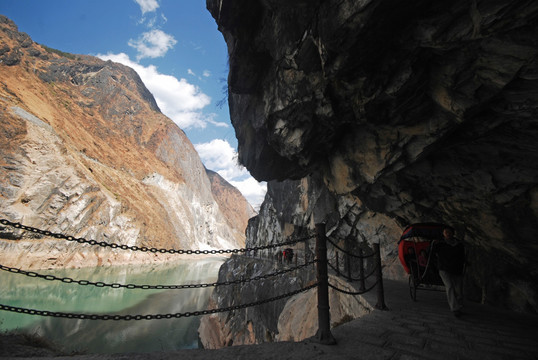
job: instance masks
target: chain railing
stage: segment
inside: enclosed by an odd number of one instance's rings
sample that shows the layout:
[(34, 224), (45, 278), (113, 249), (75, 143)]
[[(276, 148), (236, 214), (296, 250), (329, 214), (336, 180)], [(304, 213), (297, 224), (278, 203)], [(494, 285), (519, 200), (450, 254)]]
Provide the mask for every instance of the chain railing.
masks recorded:
[[(348, 251), (339, 246), (331, 239), (327, 237), (326, 241), (336, 249), (335, 253), (336, 264), (334, 265), (328, 262), (328, 266), (335, 271), (337, 276), (341, 276), (350, 282), (359, 281), (359, 290), (357, 291), (344, 290), (334, 285), (330, 284), (328, 286), (339, 292), (350, 295), (360, 295), (368, 292), (377, 287), (377, 301), (376, 308), (383, 310), (387, 308), (384, 302), (384, 293), (382, 279), (382, 270), (380, 250), (379, 244), (373, 244), (374, 249), (368, 254), (364, 254), (362, 248), (359, 248), (359, 254)], [(348, 263), (347, 265), (348, 275), (341, 273), (338, 260), (339, 258), (338, 251), (348, 257)], [(351, 276), (351, 266), (349, 258), (353, 258), (358, 259), (359, 267), (359, 277), (355, 278)], [(375, 263), (369, 273), (365, 275), (364, 263), (364, 259), (374, 258)], [(375, 275), (376, 279), (369, 287), (366, 287), (366, 280)]]
[(363, 290), (355, 291), (346, 290), (336, 287), (338, 286), (333, 285), (330, 283), (327, 285), (331, 288), (341, 293), (347, 294), (348, 295), (352, 295), (356, 296), (357, 295), (361, 295), (366, 293), (372, 290), (378, 285), (378, 281), (376, 281), (369, 287)]
[[(328, 293), (328, 287), (345, 294), (352, 295), (359, 295), (371, 291), (375, 286), (378, 290), (378, 301), (376, 308), (385, 310), (383, 290), (381, 262), (379, 244), (374, 244), (374, 251), (369, 255), (354, 254), (343, 249), (325, 236), (325, 224), (316, 224), (316, 234), (304, 237), (267, 245), (249, 248), (214, 250), (183, 250), (133, 246), (79, 238), (36, 228), (13, 222), (0, 218), (0, 224), (51, 237), (79, 243), (116, 249), (157, 253), (185, 254), (190, 255), (208, 255), (248, 253), (285, 246), (289, 246), (316, 238), (316, 258), (301, 265), (250, 278), (201, 284), (167, 285), (144, 285), (96, 282), (85, 280), (79, 280), (68, 277), (58, 277), (1, 265), (0, 270), (8, 272), (51, 281), (58, 281), (88, 286), (133, 289), (156, 289), (161, 290), (202, 288), (232, 285), (267, 279), (305, 268), (315, 263), (317, 267), (317, 281), (303, 288), (270, 298), (249, 303), (214, 309), (171, 314), (137, 315), (103, 315), (59, 312), (24, 308), (0, 304), (0, 310), (9, 311), (23, 314), (67, 318), (97, 320), (142, 320), (167, 319), (214, 314), (247, 308), (283, 299), (317, 287), (318, 299), (318, 321), (319, 327), (317, 337), (319, 341), (325, 344), (332, 344), (336, 342), (330, 331)], [(327, 241), (335, 248), (347, 256), (360, 259), (360, 278), (343, 277), (350, 281), (358, 280), (362, 282), (361, 288), (358, 292), (341, 289), (329, 283), (327, 269), (328, 265), (340, 276), (338, 261), (335, 267), (327, 260)], [(368, 275), (364, 276), (363, 259), (375, 257), (376, 264)], [(376, 274), (376, 281), (367, 288), (364, 288), (364, 279)]]
[(140, 246), (131, 246), (123, 244), (111, 243), (104, 241), (89, 240), (59, 233), (52, 232), (47, 230), (43, 230), (7, 220), (5, 219), (0, 219), (0, 224), (9, 226), (42, 235), (59, 239), (75, 242), (82, 244), (95, 245), (103, 247), (109, 247), (115, 249), (146, 252), (166, 254), (206, 255), (230, 254), (247, 253), (252, 251), (256, 252), (257, 251), (292, 245), (312, 239), (314, 235), (289, 240), (284, 242), (271, 244), (252, 248), (226, 249), (198, 250), (170, 249), (150, 247)]
[(143, 320), (166, 319), (206, 315), (231, 311), (259, 305), (287, 298), (316, 287), (319, 283), (315, 283), (300, 289), (285, 294), (262, 300), (250, 303), (231, 306), (223, 308), (203, 310), (183, 313), (146, 315), (115, 315), (103, 314), (105, 315), (58, 312), (23, 308), (0, 304), (0, 310), (2, 310), (31, 315), (36, 315), (48, 317), (54, 317), (76, 319), (99, 320)]
[(229, 281), (198, 284), (170, 285), (145, 285), (127, 284), (113, 283), (95, 282), (87, 280), (78, 280), (68, 277), (59, 277), (49, 274), (39, 274), (39, 273), (6, 266), (0, 264), (0, 270), (12, 273), (19, 274), (34, 278), (39, 278), (50, 281), (60, 281), (64, 283), (71, 283), (86, 286), (88, 285), (98, 287), (122, 288), (129, 289), (156, 290), (169, 290), (190, 289), (214, 287), (239, 284), (249, 282), (263, 280), (288, 273), (294, 271), (302, 269), (315, 263), (317, 260), (313, 260), (304, 264), (281, 270), (268, 274), (256, 276), (248, 279), (241, 279)]

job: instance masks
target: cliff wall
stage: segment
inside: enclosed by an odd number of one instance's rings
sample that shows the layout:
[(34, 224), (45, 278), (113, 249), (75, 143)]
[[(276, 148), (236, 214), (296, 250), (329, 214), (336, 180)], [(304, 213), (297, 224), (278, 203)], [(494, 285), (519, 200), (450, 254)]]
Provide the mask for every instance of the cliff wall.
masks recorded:
[(207, 0), (207, 5), (227, 42), (230, 60), (228, 89), (231, 117), (239, 143), (239, 159), (257, 179), (269, 181), (267, 196), (258, 216), (249, 222), (247, 245), (273, 243), (322, 221), (336, 241), (381, 242), (385, 276), (402, 279), (405, 275), (397, 261), (396, 243), (405, 225), (417, 222), (441, 222), (453, 225), (467, 248), (466, 296), (471, 300), (534, 313), (538, 310), (538, 243), (535, 235), (538, 230), (538, 33), (538, 3), (518, 0), (496, 1), (407, 2), (382, 0), (350, 1)]

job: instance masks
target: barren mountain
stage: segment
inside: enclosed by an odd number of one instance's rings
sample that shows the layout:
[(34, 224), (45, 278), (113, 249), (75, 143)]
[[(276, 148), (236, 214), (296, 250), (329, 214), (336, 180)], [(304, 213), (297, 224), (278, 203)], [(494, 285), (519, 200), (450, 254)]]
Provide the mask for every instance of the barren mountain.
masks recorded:
[(248, 224), (248, 220), (256, 215), (255, 211), (249, 203), (245, 201), (243, 196), (238, 189), (229, 183), (216, 172), (206, 169), (207, 174), (210, 180), (211, 184), (212, 193), (230, 224), (238, 224), (242, 228), (246, 229)]
[[(181, 129), (161, 113), (153, 97), (134, 70), (123, 65), (89, 56), (68, 54), (34, 43), (27, 34), (19, 32), (15, 24), (4, 16), (0, 17), (0, 218), (14, 222), (76, 237), (120, 244), (172, 249), (212, 249), (240, 247), (244, 245), (246, 223), (251, 215), (247, 201), (237, 192), (233, 202), (223, 202), (211, 192), (211, 183), (195, 149)], [(175, 254), (151, 254), (78, 244), (18, 230), (5, 226), (0, 229), (1, 264), (25, 267), (84, 266), (119, 263), (124, 261), (173, 258)]]

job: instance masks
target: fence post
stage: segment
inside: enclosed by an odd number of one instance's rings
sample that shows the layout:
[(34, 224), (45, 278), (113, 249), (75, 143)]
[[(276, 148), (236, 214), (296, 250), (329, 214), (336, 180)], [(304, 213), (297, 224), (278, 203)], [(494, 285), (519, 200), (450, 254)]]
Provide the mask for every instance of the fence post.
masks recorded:
[(349, 282), (353, 282), (351, 271), (351, 260), (349, 254), (346, 254), (345, 261), (345, 268), (347, 265), (347, 274), (348, 280)]
[(343, 258), (342, 259), (344, 263), (344, 271), (347, 271), (347, 281), (351, 283), (353, 280), (351, 272), (352, 265), (352, 261), (350, 257), (350, 250), (351, 246), (350, 244), (351, 240), (350, 235), (348, 235), (345, 240), (344, 245), (345, 243), (345, 254), (343, 254)]
[(337, 276), (340, 276), (339, 261), (339, 254), (336, 250), (335, 252), (336, 260), (336, 270)]
[(316, 224), (316, 247), (317, 269), (317, 277), (318, 285), (317, 289), (318, 305), (318, 330), (316, 336), (317, 340), (323, 344), (330, 345), (337, 344), (330, 330), (330, 312), (328, 288), (327, 252), (325, 232), (325, 224)]
[(363, 251), (362, 247), (359, 247), (359, 278), (360, 280), (359, 291), (364, 291), (365, 289), (365, 285), (364, 266), (364, 262)]
[(382, 310), (386, 310), (387, 308), (384, 301), (384, 292), (382, 274), (381, 260), (380, 247), (380, 243), (373, 243), (376, 261), (376, 269), (377, 291), (377, 304), (374, 306), (378, 309)]

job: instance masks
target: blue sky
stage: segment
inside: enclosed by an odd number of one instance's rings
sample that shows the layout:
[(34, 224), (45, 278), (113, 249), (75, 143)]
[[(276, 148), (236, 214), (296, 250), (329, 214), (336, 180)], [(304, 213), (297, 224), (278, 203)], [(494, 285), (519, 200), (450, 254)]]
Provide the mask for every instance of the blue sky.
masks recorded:
[(226, 85), (227, 71), (227, 49), (222, 35), (217, 29), (216, 23), (207, 10), (205, 0), (0, 0), (0, 13), (13, 20), (21, 31), (26, 33), (36, 42), (69, 53), (91, 55), (125, 64), (136, 70), (155, 98), (162, 112), (174, 121), (187, 135), (196, 148), (206, 167), (217, 172), (240, 190), (256, 209), (262, 202), (266, 189), (266, 183), (259, 183), (249, 175), (247, 170), (237, 165), (237, 143), (233, 127), (230, 122), (227, 102), (222, 106), (218, 106), (224, 96), (223, 89)]

